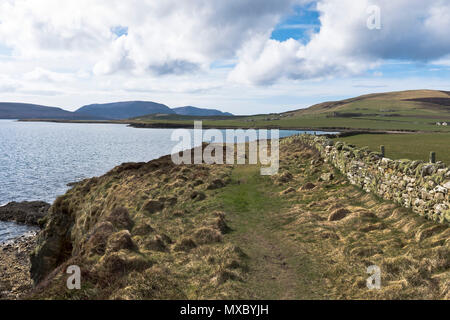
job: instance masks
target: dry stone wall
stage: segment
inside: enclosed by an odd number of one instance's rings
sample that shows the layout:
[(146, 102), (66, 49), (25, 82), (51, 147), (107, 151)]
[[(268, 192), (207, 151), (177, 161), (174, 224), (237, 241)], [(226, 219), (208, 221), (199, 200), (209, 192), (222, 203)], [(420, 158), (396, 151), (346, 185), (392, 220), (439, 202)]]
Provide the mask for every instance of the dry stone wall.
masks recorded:
[(380, 153), (370, 151), (366, 148), (360, 148), (341, 142), (336, 142), (325, 137), (309, 135), (301, 135), (294, 138), (317, 149), (325, 160), (331, 163), (355, 185), (360, 187), (367, 192), (373, 192), (384, 199), (392, 201), (430, 219), (443, 223), (450, 223), (450, 168), (441, 162), (433, 163), (426, 163), (422, 161), (400, 160), (393, 160), (385, 157)]

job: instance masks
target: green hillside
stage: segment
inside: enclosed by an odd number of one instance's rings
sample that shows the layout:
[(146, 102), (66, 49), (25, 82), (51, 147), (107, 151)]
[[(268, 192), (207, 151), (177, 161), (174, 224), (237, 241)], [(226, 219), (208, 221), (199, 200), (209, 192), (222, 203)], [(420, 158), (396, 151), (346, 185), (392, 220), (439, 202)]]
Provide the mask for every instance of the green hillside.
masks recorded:
[[(383, 93), (367, 95), (345, 100), (321, 103), (306, 109), (302, 109), (279, 114), (261, 115), (245, 117), (234, 117), (230, 119), (216, 118), (204, 119), (204, 126), (209, 127), (272, 128), (270, 127), (299, 129), (303, 128), (324, 129), (339, 129), (372, 130), (384, 131), (391, 130), (420, 131), (436, 132), (437, 131), (450, 132), (450, 126), (439, 126), (435, 123), (450, 122), (450, 92), (429, 90), (415, 90), (409, 91)], [(161, 124), (182, 125), (192, 124), (193, 119), (167, 117), (158, 119), (154, 117), (152, 118), (134, 120), (134, 122), (143, 123), (152, 126), (157, 126)]]

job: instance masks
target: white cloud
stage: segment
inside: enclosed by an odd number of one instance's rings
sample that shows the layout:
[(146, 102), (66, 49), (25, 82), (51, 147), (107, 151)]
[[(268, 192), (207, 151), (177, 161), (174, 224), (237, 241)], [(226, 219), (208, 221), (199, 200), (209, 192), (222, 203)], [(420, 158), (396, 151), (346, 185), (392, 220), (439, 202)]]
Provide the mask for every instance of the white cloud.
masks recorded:
[[(280, 24), (286, 16), (293, 13), (296, 5), (313, 1), (306, 0), (64, 0), (1, 0), (0, 8), (0, 100), (19, 100), (69, 107), (95, 102), (137, 99), (160, 101), (174, 106), (197, 103), (201, 106), (221, 107), (227, 105), (229, 112), (252, 113), (244, 108), (257, 106), (264, 98), (264, 103), (279, 107), (290, 90), (310, 90), (314, 86), (320, 87), (333, 79), (364, 74), (369, 78), (385, 76), (375, 70), (366, 71), (389, 60), (417, 61), (450, 64), (450, 37), (446, 34), (450, 27), (450, 3), (442, 0), (321, 0), (316, 2), (320, 15), (320, 28), (311, 28), (307, 44), (303, 38), (280, 41), (270, 39), (273, 30), (277, 25), (283, 28), (308, 28), (310, 23)], [(381, 7), (382, 30), (368, 30), (366, 26), (367, 14), (366, 10), (370, 3)], [(274, 86), (258, 88), (252, 85), (274, 84)], [(249, 85), (243, 90), (241, 83)]]
[(7, 77), (3, 76), (0, 75), (0, 93), (7, 93), (14, 92), (18, 89), (20, 88), (20, 84), (17, 82)]
[(24, 75), (24, 79), (28, 81), (36, 81), (53, 82), (57, 83), (66, 82), (74, 79), (73, 78), (71, 74), (61, 73), (50, 71), (40, 67), (36, 67), (33, 71), (29, 72)]
[[(386, 59), (402, 59), (418, 61), (428, 61), (442, 57), (450, 53), (450, 38), (447, 33), (450, 28), (450, 3), (439, 0), (424, 1), (420, 0), (380, 0), (376, 1), (362, 0), (320, 0), (316, 5), (320, 13), (321, 29), (311, 37), (310, 42), (304, 45), (301, 41), (290, 39), (282, 42), (263, 38), (260, 43), (248, 45), (239, 54), (239, 63), (230, 76), (231, 80), (252, 84), (270, 84), (282, 78), (295, 79), (306, 79), (336, 76), (357, 75), (381, 63)], [(367, 28), (367, 8), (374, 4), (380, 6), (382, 26), (380, 30)]]
[[(242, 44), (259, 35), (270, 36), (270, 31), (298, 0), (194, 0), (190, 1), (168, 0), (161, 1), (147, 0), (65, 0), (63, 4), (60, 0), (11, 0), (0, 2), (0, 42), (14, 49), (16, 54), (23, 57), (59, 57), (85, 59), (93, 64), (95, 74), (109, 74), (120, 71), (131, 71), (136, 74), (153, 73), (157, 75), (171, 73), (180, 74), (194, 71), (200, 68), (207, 68), (209, 64), (217, 60), (233, 58)], [(127, 33), (118, 38), (114, 31), (119, 27), (127, 29)]]

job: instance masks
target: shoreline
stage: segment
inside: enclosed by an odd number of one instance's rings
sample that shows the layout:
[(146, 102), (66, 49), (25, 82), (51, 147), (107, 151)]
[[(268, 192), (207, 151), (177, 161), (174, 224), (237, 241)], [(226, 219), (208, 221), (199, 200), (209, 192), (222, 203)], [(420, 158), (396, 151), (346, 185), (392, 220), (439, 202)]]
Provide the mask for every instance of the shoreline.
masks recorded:
[(30, 254), (36, 248), (38, 232), (33, 232), (33, 234), (23, 235), (0, 245), (0, 261), (2, 261), (0, 268), (1, 272), (0, 279), (0, 300), (18, 300), (23, 298), (33, 290), (33, 284), (30, 275), (30, 269), (31, 265), (30, 260)]
[[(18, 300), (23, 298), (33, 290), (33, 284), (30, 274), (31, 263), (30, 259), (30, 255), (36, 247), (37, 243), (37, 238), (42, 229), (40, 227), (37, 219), (48, 213), (47, 204), (43, 202), (10, 202), (0, 207), (4, 212), (0, 211), (0, 221), (3, 222), (15, 223), (19, 226), (29, 226), (30, 230), (17, 237), (10, 239), (0, 243), (0, 300)], [(45, 213), (36, 208), (37, 204), (46, 209)]]
[[(336, 127), (283, 127), (270, 125), (254, 127), (244, 126), (203, 125), (203, 129), (241, 129), (245, 130), (249, 129), (253, 129), (257, 130), (264, 129), (293, 130), (298, 131), (335, 131), (339, 133), (366, 134), (397, 134), (430, 133), (441, 133), (434, 131), (408, 130), (392, 130), (374, 129), (358, 128)], [(88, 124), (119, 124), (126, 125), (133, 128), (150, 129), (193, 129), (195, 125), (191, 124), (165, 123), (144, 123), (121, 120), (70, 120), (48, 119), (18, 119), (17, 122), (38, 122), (61, 123)]]

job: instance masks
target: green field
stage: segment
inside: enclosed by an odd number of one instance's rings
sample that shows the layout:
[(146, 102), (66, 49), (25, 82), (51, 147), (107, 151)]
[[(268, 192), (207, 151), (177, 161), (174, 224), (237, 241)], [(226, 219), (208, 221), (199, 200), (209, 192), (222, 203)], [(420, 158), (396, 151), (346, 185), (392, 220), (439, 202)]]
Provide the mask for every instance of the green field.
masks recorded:
[(342, 141), (361, 147), (367, 146), (370, 150), (379, 151), (381, 145), (384, 145), (386, 150), (386, 157), (394, 159), (400, 159), (421, 160), (428, 161), (430, 152), (432, 151), (436, 152), (437, 161), (442, 161), (448, 165), (450, 162), (450, 133), (437, 133), (435, 134), (364, 134), (335, 139), (335, 140)]
[[(429, 119), (420, 119), (416, 118), (406, 119), (379, 118), (375, 117), (359, 118), (328, 118), (321, 116), (303, 116), (305, 117), (275, 120), (264, 120), (259, 117), (253, 117), (243, 120), (237, 120), (233, 119), (227, 120), (203, 120), (204, 127), (229, 128), (264, 128), (297, 129), (328, 129), (332, 130), (341, 129), (368, 130), (383, 131), (387, 130), (440, 132), (450, 132), (450, 126), (444, 127), (439, 127), (430, 123)], [(167, 124), (184, 126), (193, 124), (193, 120), (151, 120), (147, 121), (133, 121), (130, 123), (142, 123), (154, 125), (167, 125)]]
[(194, 120), (202, 120), (205, 127), (228, 128), (274, 128), (297, 129), (359, 130), (382, 131), (408, 131), (431, 132), (450, 132), (450, 126), (439, 126), (435, 123), (450, 122), (450, 94), (444, 91), (422, 90), (395, 92), (367, 95), (340, 101), (327, 102), (312, 106), (310, 108), (291, 111), (286, 113), (235, 117), (183, 117), (171, 115), (152, 115), (131, 119), (131, 123), (145, 124), (156, 126), (160, 125), (183, 126), (192, 125)]

